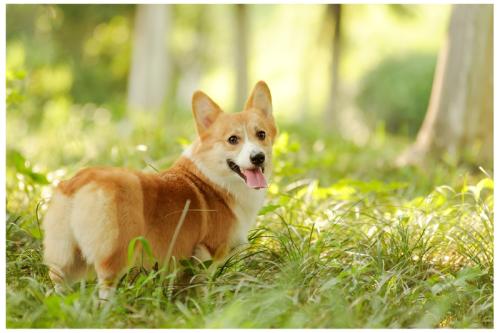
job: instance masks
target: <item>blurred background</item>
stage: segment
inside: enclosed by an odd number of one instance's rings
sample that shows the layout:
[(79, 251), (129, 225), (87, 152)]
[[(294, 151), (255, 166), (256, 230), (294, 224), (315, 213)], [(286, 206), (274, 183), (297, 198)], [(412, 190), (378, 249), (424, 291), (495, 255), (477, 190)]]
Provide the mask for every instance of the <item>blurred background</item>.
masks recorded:
[[(7, 164), (6, 173), (7, 323), (9, 327), (465, 327), (493, 327), (493, 5), (485, 5), (85, 5), (10, 5), (6, 8)], [(94, 305), (97, 300), (92, 281), (65, 295), (50, 294), (52, 289), (42, 257), (42, 219), (54, 186), (84, 167), (100, 165), (116, 166), (151, 172), (168, 168), (197, 136), (190, 109), (192, 92), (201, 88), (227, 112), (239, 112), (256, 81), (265, 79), (271, 90), (279, 134), (273, 148), (273, 169), (266, 204), (259, 213), (256, 230), (251, 232), (252, 254), (242, 253), (211, 278), (199, 274), (201, 284), (173, 293), (170, 280), (157, 280), (157, 271), (149, 275), (128, 275), (118, 293), (121, 300), (104, 312)]]
[(99, 164), (162, 168), (168, 166), (195, 136), (190, 108), (191, 95), (197, 88), (204, 91), (229, 112), (240, 111), (247, 96), (256, 81), (265, 80), (271, 89), (276, 117), (288, 148), (302, 147), (298, 153), (308, 153), (300, 164), (316, 176), (327, 181), (343, 176), (368, 177), (375, 171), (391, 174), (394, 168), (438, 162), (450, 166), (463, 166), (475, 173), (479, 167), (492, 171), (492, 87), (492, 5), (486, 5), (223, 5), (7, 5), (7, 126), (8, 164), (12, 172), (25, 173), (29, 179), (48, 176), (48, 182), (77, 167)]

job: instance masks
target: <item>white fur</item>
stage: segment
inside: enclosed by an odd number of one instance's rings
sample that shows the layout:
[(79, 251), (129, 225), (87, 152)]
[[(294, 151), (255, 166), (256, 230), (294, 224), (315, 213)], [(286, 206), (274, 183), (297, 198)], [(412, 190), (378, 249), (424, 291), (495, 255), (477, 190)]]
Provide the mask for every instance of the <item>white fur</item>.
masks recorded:
[(240, 168), (245, 169), (250, 169), (255, 167), (251, 162), (250, 157), (251, 156), (263, 151), (260, 147), (251, 141), (248, 137), (246, 130), (244, 130), (244, 143), (240, 152), (234, 161)]
[(98, 292), (100, 301), (101, 300), (109, 300), (114, 294), (116, 290), (116, 287), (112, 286), (108, 286), (102, 283), (100, 283), (99, 286), (99, 290)]
[(59, 192), (55, 192), (48, 210), (43, 222), (44, 229), (51, 231), (45, 233), (44, 244), (44, 259), (48, 266), (53, 269), (55, 273), (62, 274), (59, 272), (63, 267), (67, 267), (73, 264), (74, 258), (71, 254), (74, 250), (76, 242), (69, 224), (72, 204), (72, 200)]
[[(266, 193), (266, 189), (253, 189), (247, 186), (243, 180), (236, 173), (228, 172), (228, 177), (222, 177), (215, 172), (207, 168), (201, 160), (195, 158), (192, 153), (193, 147), (189, 146), (184, 152), (183, 155), (191, 160), (201, 172), (203, 174), (214, 183), (231, 194), (235, 199), (235, 206), (231, 208), (236, 217), (237, 221), (236, 227), (231, 236), (231, 247), (248, 243), (247, 236), (250, 229), (255, 226), (257, 215), (264, 202)], [(247, 137), (242, 149), (239, 154), (242, 158), (246, 155), (249, 162), (249, 152), (254, 148), (254, 144), (248, 142)], [(270, 168), (266, 169), (266, 178), (270, 177)], [(220, 167), (227, 168), (224, 158), (224, 164)], [(214, 147), (214, 149), (223, 149), (218, 147)], [(241, 168), (246, 166), (238, 164)]]
[[(116, 208), (111, 199), (110, 195), (93, 183), (89, 183), (76, 192), (73, 199), (74, 203), (70, 220), (71, 227), (77, 241), (84, 257), (88, 263), (93, 264), (107, 258), (116, 244), (118, 236), (118, 230), (116, 218)], [(106, 234), (106, 237), (101, 237)]]
[(114, 220), (115, 208), (109, 194), (91, 182), (78, 190), (72, 198), (56, 191), (51, 202), (51, 206), (44, 220), (44, 229), (51, 231), (45, 233), (44, 250), (45, 261), (52, 269), (56, 273), (62, 269), (71, 265), (75, 259), (74, 250), (79, 248), (87, 264), (93, 264), (109, 256), (115, 244), (118, 234), (118, 229)]
[(197, 258), (202, 262), (207, 261), (212, 259), (212, 257), (208, 249), (204, 245), (200, 244), (198, 244), (195, 248), (193, 256)]

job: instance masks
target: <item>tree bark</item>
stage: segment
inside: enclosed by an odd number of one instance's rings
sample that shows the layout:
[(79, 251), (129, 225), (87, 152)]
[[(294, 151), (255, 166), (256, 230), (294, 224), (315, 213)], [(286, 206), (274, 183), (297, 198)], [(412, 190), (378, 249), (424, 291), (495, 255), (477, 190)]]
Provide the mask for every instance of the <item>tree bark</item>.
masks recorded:
[(447, 39), (440, 52), (436, 69), (432, 91), (427, 113), (414, 145), (399, 157), (397, 161), (397, 165), (418, 164), (423, 162), (426, 156), (430, 154), (439, 155), (455, 161), (472, 160), (476, 163), (491, 163), (493, 156), (493, 14), (492, 5), (453, 5)]
[(236, 4), (236, 24), (235, 35), (236, 71), (237, 95), (236, 108), (243, 108), (248, 92), (248, 51), (247, 44), (248, 46), (247, 17), (247, 10), (246, 5), (240, 4)]
[(338, 118), (339, 118), (337, 114), (339, 107), (339, 67), (341, 52), (341, 4), (329, 4), (328, 7), (329, 16), (334, 25), (334, 29), (332, 39), (332, 57), (330, 89), (330, 98), (325, 113), (325, 117), (327, 128), (332, 129), (337, 122)]
[(128, 95), (128, 108), (135, 110), (159, 110), (164, 101), (168, 90), (169, 74), (169, 56), (167, 46), (167, 39), (169, 27), (170, 15), (170, 5), (141, 5), (136, 6), (136, 12), (133, 45), (132, 62), (129, 76)]

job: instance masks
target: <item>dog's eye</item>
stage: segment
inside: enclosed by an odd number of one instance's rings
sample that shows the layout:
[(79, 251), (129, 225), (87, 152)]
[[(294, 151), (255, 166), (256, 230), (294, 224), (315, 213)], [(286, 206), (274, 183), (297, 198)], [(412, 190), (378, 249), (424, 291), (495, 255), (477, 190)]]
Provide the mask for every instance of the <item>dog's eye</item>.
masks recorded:
[(256, 135), (257, 135), (257, 136), (260, 140), (264, 140), (266, 136), (266, 133), (263, 131), (258, 131)]
[(234, 145), (236, 145), (238, 142), (238, 137), (234, 135), (233, 135), (229, 137), (227, 141), (231, 144)]

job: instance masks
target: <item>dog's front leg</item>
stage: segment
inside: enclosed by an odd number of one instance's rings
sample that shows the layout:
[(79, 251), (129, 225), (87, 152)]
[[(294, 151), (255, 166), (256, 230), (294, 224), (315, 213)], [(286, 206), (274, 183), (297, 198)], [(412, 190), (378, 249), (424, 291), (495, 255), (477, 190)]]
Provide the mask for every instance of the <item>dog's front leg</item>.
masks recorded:
[(197, 244), (194, 251), (193, 257), (195, 257), (201, 261), (202, 262), (212, 260), (212, 256), (210, 252), (207, 247), (203, 244)]
[(212, 270), (214, 269), (222, 263), (228, 258), (230, 252), (227, 244), (223, 244), (216, 248), (214, 253), (212, 254), (207, 246), (203, 244), (198, 244), (195, 248), (193, 256), (197, 258), (200, 262), (212, 261), (209, 268)]

